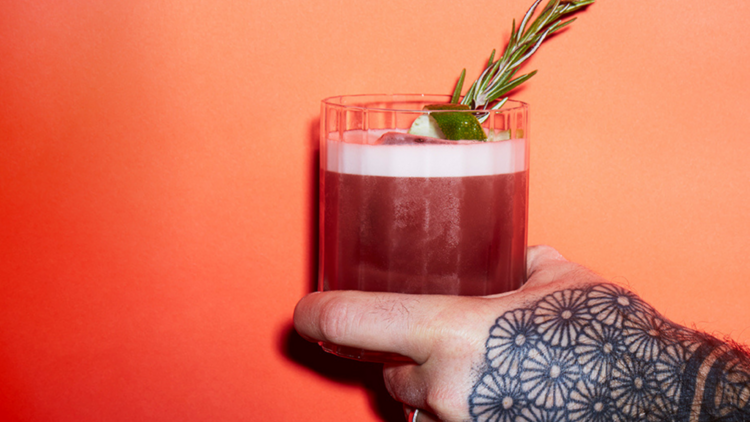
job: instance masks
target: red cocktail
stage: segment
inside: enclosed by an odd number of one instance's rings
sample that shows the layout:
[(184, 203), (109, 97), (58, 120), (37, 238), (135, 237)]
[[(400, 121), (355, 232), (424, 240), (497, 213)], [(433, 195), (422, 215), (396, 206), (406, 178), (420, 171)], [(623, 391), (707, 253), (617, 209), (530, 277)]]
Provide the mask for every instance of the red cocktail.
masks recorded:
[[(321, 195), (320, 290), (355, 290), (429, 294), (488, 295), (517, 289), (524, 282), (528, 201), (528, 167), (527, 108), (523, 103), (506, 104), (506, 108), (491, 112), (483, 124), (489, 141), (449, 141), (404, 134), (413, 119), (424, 113), (421, 106), (447, 100), (439, 96), (354, 96), (324, 100), (321, 145)], [(378, 353), (324, 345), (327, 350), (340, 355), (366, 360), (394, 359)]]

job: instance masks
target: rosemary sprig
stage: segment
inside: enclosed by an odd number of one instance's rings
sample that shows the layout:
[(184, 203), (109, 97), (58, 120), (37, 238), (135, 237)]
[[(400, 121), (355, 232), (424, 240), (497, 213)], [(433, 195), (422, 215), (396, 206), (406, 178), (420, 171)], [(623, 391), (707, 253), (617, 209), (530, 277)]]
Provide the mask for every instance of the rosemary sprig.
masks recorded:
[[(593, 3), (596, 0), (550, 0), (533, 22), (529, 23), (537, 7), (543, 0), (536, 0), (525, 15), (517, 29), (514, 20), (509, 41), (504, 53), (498, 60), (494, 62), (495, 49), (491, 54), (486, 67), (479, 77), (471, 86), (461, 101), (461, 104), (469, 105), (472, 109), (499, 109), (507, 100), (506, 94), (514, 89), (535, 75), (537, 70), (515, 77), (520, 65), (533, 55), (544, 41), (552, 34), (572, 23), (576, 18), (563, 21), (563, 17), (571, 14)], [(458, 103), (463, 86), (466, 68), (462, 72), (452, 96), (452, 103)]]

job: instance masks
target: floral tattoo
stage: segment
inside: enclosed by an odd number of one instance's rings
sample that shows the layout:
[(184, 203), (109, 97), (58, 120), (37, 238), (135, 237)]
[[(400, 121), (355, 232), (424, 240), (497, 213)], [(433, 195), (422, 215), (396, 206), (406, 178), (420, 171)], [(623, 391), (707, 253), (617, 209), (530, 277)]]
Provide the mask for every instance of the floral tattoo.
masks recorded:
[(474, 422), (527, 422), (726, 421), (750, 421), (750, 357), (737, 346), (728, 344), (708, 335), (677, 325), (664, 318), (632, 292), (611, 284), (599, 284), (586, 289), (570, 289), (549, 294), (530, 307), (507, 312), (495, 320), (487, 339), (484, 369), (469, 398), (469, 410)]

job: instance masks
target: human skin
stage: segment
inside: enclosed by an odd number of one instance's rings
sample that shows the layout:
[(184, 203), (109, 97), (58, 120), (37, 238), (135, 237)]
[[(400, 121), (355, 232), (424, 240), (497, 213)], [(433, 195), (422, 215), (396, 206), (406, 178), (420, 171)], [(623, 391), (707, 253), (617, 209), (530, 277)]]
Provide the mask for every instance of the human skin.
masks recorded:
[(419, 421), (628, 421), (750, 421), (750, 355), (740, 346), (670, 322), (633, 293), (564, 258), (551, 247), (539, 246), (528, 248), (528, 282), (518, 291), (486, 297), (472, 297), (336, 291), (309, 294), (298, 303), (294, 317), (296, 330), (308, 340), (401, 354), (412, 359), (413, 363), (384, 364), (384, 382), (393, 397), (404, 404), (406, 410), (423, 409)]

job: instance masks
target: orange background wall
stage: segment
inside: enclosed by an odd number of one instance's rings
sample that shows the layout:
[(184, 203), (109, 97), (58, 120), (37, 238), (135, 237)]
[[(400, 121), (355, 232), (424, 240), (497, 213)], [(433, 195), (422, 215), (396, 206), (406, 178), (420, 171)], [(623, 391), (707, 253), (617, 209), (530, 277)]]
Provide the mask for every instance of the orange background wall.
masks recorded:
[[(377, 366), (338, 360), (299, 339), (290, 329), (293, 305), (314, 285), (317, 128), (320, 99), (337, 94), (404, 92), (449, 93), (463, 66), (474, 79), (493, 48), (505, 46), (512, 18), (520, 18), (531, 0), (299, 1), (120, 1), (67, 0), (51, 2), (4, 2), (0, 7), (0, 421), (95, 421), (396, 420), (400, 409), (386, 397)], [(515, 97), (531, 104), (532, 170), (529, 242), (552, 244), (568, 257), (630, 286), (673, 320), (750, 341), (750, 38), (746, 32), (750, 3), (745, 1), (598, 0), (571, 28), (545, 45), (526, 68), (541, 70)]]

